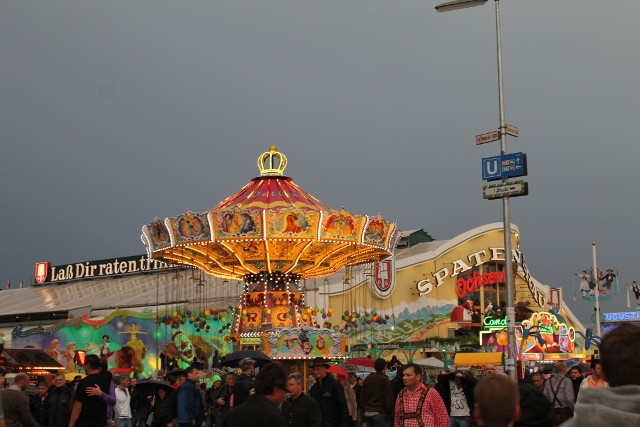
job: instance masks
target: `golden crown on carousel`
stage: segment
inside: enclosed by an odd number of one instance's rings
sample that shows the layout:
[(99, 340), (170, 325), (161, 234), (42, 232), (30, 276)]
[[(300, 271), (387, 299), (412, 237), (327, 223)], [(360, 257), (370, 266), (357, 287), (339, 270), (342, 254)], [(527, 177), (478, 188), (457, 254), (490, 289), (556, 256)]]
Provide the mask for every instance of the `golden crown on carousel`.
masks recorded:
[(296, 185), (291, 178), (283, 175), (287, 162), (286, 157), (273, 146), (257, 158), (260, 175), (212, 209), (201, 213), (188, 211), (175, 217), (155, 220), (142, 228), (142, 240), (150, 257), (157, 258), (171, 264), (180, 264), (196, 267), (211, 275), (231, 279), (245, 280), (252, 275), (282, 273), (305, 279), (325, 276), (334, 273), (342, 267), (380, 261), (392, 255), (400, 235), (396, 225), (379, 216), (356, 215), (345, 210), (332, 209)]

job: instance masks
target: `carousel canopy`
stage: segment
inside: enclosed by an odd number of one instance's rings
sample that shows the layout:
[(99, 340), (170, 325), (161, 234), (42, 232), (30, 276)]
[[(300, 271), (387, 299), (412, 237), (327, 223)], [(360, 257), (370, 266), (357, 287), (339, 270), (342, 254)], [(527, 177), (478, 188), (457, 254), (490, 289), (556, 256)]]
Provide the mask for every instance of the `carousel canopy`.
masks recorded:
[(280, 272), (301, 278), (315, 278), (331, 274), (346, 266), (380, 261), (392, 255), (395, 249), (399, 235), (396, 225), (379, 216), (372, 217), (354, 214), (343, 209), (333, 210), (295, 184), (291, 178), (283, 175), (288, 160), (273, 146), (257, 159), (261, 175), (210, 210), (202, 213), (187, 212), (172, 218), (158, 219), (143, 227), (141, 238), (150, 256), (172, 264), (181, 264), (196, 267), (211, 275), (233, 279), (244, 279), (249, 275)]

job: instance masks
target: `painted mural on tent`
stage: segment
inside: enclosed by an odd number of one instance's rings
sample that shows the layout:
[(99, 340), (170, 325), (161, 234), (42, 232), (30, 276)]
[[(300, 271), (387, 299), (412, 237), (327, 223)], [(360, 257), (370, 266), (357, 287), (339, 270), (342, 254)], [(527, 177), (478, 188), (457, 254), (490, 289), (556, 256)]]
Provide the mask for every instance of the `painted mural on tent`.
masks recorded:
[(226, 317), (206, 318), (207, 327), (201, 328), (205, 321), (197, 322), (189, 316), (178, 322), (169, 321), (173, 316), (169, 314), (159, 317), (152, 313), (142, 313), (125, 310), (117, 310), (105, 317), (91, 318), (86, 314), (79, 318), (71, 316), (58, 324), (44, 328), (40, 327), (27, 329), (18, 324), (12, 333), (12, 348), (41, 348), (63, 365), (66, 372), (81, 372), (80, 359), (77, 350), (84, 350), (88, 354), (94, 354), (106, 359), (110, 368), (128, 369), (143, 375), (148, 375), (160, 369), (172, 369), (186, 367), (196, 359), (207, 367), (212, 366), (215, 355), (221, 356), (229, 353), (231, 349), (228, 332), (228, 323)]

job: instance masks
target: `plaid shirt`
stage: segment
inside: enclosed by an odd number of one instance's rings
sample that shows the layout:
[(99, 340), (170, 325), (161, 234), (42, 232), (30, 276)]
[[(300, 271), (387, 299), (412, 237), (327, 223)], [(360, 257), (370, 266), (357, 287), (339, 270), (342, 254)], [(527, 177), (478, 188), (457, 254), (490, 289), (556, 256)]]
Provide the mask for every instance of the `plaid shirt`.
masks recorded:
[[(449, 427), (449, 417), (445, 406), (438, 392), (434, 388), (429, 388), (423, 405), (421, 416), (423, 427)], [(401, 404), (406, 414), (416, 412), (422, 391), (426, 389), (425, 385), (421, 383), (412, 394), (406, 387), (396, 401), (395, 410), (394, 427), (420, 427), (420, 424), (416, 418), (401, 420)]]

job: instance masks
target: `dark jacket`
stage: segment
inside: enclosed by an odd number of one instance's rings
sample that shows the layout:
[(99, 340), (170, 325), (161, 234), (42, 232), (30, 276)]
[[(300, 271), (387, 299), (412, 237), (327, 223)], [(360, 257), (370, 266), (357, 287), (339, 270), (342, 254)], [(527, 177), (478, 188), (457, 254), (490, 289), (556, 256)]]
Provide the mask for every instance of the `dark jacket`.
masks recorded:
[(222, 427), (285, 427), (286, 425), (280, 410), (262, 395), (251, 395), (247, 401), (232, 411), (222, 419)]
[[(440, 374), (437, 379), (436, 389), (442, 398), (448, 413), (451, 414), (451, 390), (449, 381), (454, 381), (455, 373), (450, 373), (448, 374)], [(467, 372), (467, 373), (463, 375), (461, 384), (471, 414), (473, 414), (474, 403), (473, 394), (473, 390), (478, 380), (474, 376)]]
[(524, 381), (518, 381), (520, 396), (520, 407), (521, 415), (514, 425), (516, 427), (551, 427), (552, 424), (553, 412), (551, 405), (542, 392), (535, 386)]
[(170, 395), (167, 396), (163, 399), (159, 399), (159, 397), (156, 397), (154, 406), (153, 417), (153, 423), (165, 426), (169, 423), (176, 417), (176, 413), (175, 409), (176, 405), (176, 396), (177, 392), (173, 391)]
[(394, 409), (393, 395), (391, 382), (384, 372), (377, 372), (366, 377), (363, 385), (360, 391), (360, 396), (358, 405), (362, 412), (377, 412), (382, 414), (391, 415)]
[(230, 392), (228, 385), (224, 384), (221, 388), (220, 397), (225, 401), (225, 405), (221, 407), (220, 414), (223, 417), (231, 411), (230, 404), (230, 395), (233, 394), (234, 396), (234, 409), (242, 403), (242, 393), (240, 389), (236, 386), (234, 386), (232, 391)]
[(66, 384), (61, 387), (53, 387), (50, 391), (48, 397), (48, 413), (49, 417), (48, 422), (48, 427), (67, 427), (69, 422), (72, 405), (74, 388), (70, 385)]
[(177, 390), (177, 416), (179, 423), (193, 423), (198, 426), (201, 424), (203, 416), (202, 400), (199, 392), (195, 384), (192, 380), (187, 379), (183, 385)]
[(10, 389), (2, 390), (2, 400), (6, 427), (40, 427), (34, 419), (29, 412), (29, 404), (25, 393), (17, 390)]
[(309, 395), (318, 402), (322, 413), (322, 426), (327, 427), (338, 427), (344, 423), (348, 423), (350, 419), (344, 391), (342, 386), (332, 377), (328, 375), (321, 380), (317, 380), (310, 390)]
[(43, 400), (39, 394), (29, 396), (29, 410), (31, 414), (41, 427), (47, 427), (48, 419), (48, 414), (49, 392)]
[(290, 397), (284, 401), (281, 407), (282, 414), (287, 425), (291, 427), (321, 427), (322, 420), (322, 416), (319, 404), (313, 399), (308, 396), (303, 392), (296, 400)]
[(575, 380), (570, 378), (571, 381), (573, 386), (574, 396), (574, 402), (576, 402), (578, 397), (578, 394), (580, 390), (580, 386), (582, 383), (584, 379), (585, 378), (581, 375), (576, 379)]
[(241, 374), (238, 378), (236, 382), (235, 387), (237, 390), (240, 401), (235, 401), (235, 405), (237, 406), (247, 400), (252, 393), (252, 389), (254, 388), (254, 378), (249, 375), (245, 374)]
[(217, 390), (213, 387), (206, 391), (205, 396), (205, 411), (211, 416), (219, 415), (222, 410), (222, 406), (218, 405), (216, 402), (219, 398), (223, 398), (223, 387), (225, 386), (220, 386)]

